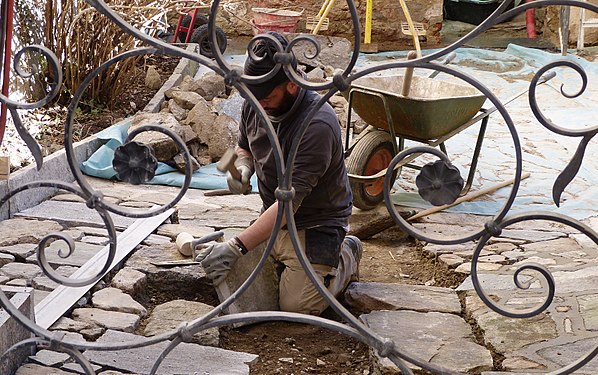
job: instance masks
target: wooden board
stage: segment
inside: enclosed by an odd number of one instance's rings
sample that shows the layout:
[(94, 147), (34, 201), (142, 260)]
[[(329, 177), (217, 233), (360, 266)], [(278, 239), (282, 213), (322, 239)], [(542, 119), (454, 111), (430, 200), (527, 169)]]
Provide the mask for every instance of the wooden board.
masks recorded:
[[(35, 319), (37, 324), (44, 329), (48, 328), (68, 311), (93, 285), (93, 284), (82, 287), (76, 287), (59, 286), (35, 306)], [(174, 212), (173, 208), (163, 213), (150, 218), (138, 219), (121, 234), (117, 238), (117, 247), (115, 257), (108, 271), (103, 274), (102, 277), (125, 258), (132, 250), (148, 236)], [(107, 245), (74, 273), (69, 277), (72, 279), (84, 279), (96, 274), (101, 270), (105, 263), (109, 252), (109, 245)]]
[(1, 158), (0, 156), (0, 180), (6, 180), (9, 178), (10, 174), (10, 164), (9, 157), (2, 156)]

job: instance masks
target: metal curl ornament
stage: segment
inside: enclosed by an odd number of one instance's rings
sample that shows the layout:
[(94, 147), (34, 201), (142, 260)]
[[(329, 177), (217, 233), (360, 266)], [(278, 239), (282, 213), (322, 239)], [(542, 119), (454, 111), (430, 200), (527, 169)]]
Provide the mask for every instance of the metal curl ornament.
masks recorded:
[(118, 178), (131, 184), (136, 185), (150, 181), (154, 177), (158, 162), (151, 147), (140, 142), (132, 141), (120, 146), (115, 150), (112, 164), (114, 169), (117, 173)]
[(426, 164), (421, 170), (419, 174), (416, 178), (416, 184), (419, 190), (419, 195), (424, 199), (434, 205), (439, 206), (453, 203), (459, 197), (464, 185), (464, 181), (460, 174), (459, 169), (446, 160), (438, 160), (434, 162)]

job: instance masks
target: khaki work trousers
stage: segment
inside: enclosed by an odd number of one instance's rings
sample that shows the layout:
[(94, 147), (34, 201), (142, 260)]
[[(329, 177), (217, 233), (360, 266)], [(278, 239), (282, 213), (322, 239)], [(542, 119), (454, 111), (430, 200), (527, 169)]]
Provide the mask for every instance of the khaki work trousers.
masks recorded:
[[(312, 283), (299, 261), (287, 230), (281, 230), (277, 237), (271, 254), (276, 261), (284, 265), (284, 269), (280, 275), (279, 292), (279, 304), (282, 311), (296, 312), (313, 315), (319, 315), (328, 307), (328, 303)], [(357, 275), (358, 265), (350, 249), (341, 245), (340, 260), (337, 268), (320, 264), (311, 264), (319, 279), (336, 298), (347, 286), (353, 275)], [(303, 249), (305, 249), (305, 230), (298, 230), (299, 240)]]

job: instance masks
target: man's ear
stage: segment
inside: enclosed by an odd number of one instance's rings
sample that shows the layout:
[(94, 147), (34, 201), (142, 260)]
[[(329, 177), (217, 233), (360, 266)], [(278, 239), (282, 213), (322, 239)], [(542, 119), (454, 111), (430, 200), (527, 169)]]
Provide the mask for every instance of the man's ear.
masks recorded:
[(288, 82), (287, 85), (287, 90), (291, 95), (295, 96), (298, 94), (299, 90), (299, 86), (294, 83), (295, 82)]

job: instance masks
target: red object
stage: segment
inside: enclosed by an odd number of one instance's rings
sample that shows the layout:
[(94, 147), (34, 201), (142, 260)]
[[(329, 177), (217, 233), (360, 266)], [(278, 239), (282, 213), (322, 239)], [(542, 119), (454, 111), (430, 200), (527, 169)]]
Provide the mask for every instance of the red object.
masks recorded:
[[(180, 14), (178, 21), (173, 40), (173, 44), (177, 42), (179, 32), (186, 32), (185, 43), (188, 43), (190, 39), (194, 29), (195, 22), (199, 9), (197, 8), (190, 11), (186, 14)], [(191, 15), (191, 19), (188, 27), (182, 25), (183, 18), (187, 15)]]
[[(531, 8), (533, 9), (530, 9), (526, 10), (526, 26), (527, 34), (528, 38), (535, 38), (537, 37), (535, 25), (535, 9)], [(526, 0), (526, 3), (530, 3), (534, 0)]]
[[(4, 50), (2, 94), (6, 97), (8, 96), (9, 88), (9, 77), (11, 57), (11, 46), (13, 30), (13, 12), (14, 0), (5, 0), (7, 9), (7, 17), (5, 25), (6, 29), (2, 31), (6, 37), (5, 41)], [(0, 146), (2, 143), (5, 132), (7, 117), (7, 109), (5, 104), (1, 104), (0, 115)]]
[(252, 8), (253, 16), (251, 22), (260, 34), (268, 31), (283, 32), (288, 32), (292, 33), (296, 32), (296, 26), (302, 14), (302, 12), (287, 10), (282, 10), (271, 8)]

